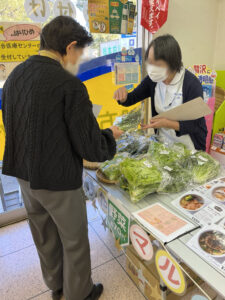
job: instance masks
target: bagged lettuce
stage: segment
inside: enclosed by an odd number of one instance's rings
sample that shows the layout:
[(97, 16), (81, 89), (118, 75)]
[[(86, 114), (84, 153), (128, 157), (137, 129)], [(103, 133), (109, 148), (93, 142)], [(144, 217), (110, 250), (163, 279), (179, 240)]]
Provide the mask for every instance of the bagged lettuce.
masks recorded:
[(140, 106), (134, 109), (129, 112), (128, 113), (116, 118), (114, 125), (118, 126), (120, 129), (126, 132), (132, 130), (137, 129), (137, 128), (141, 121), (141, 110)]
[(114, 158), (112, 160), (108, 161), (105, 162), (100, 165), (100, 169), (102, 172), (109, 180), (114, 181), (119, 181), (120, 175), (121, 175), (119, 166), (122, 161), (130, 154), (127, 153), (119, 153), (121, 154), (116, 154)]
[(192, 176), (193, 183), (202, 184), (212, 179), (217, 176), (218, 176), (220, 168), (220, 165), (218, 161), (211, 157), (208, 153), (201, 151), (197, 151), (189, 157), (189, 166)]
[(120, 164), (120, 170), (122, 175), (127, 182), (127, 187), (129, 191), (130, 197), (132, 202), (138, 202), (148, 194), (156, 192), (161, 182), (162, 178), (161, 173), (156, 166), (150, 163), (147, 158), (143, 158), (139, 160), (132, 158), (126, 158)]

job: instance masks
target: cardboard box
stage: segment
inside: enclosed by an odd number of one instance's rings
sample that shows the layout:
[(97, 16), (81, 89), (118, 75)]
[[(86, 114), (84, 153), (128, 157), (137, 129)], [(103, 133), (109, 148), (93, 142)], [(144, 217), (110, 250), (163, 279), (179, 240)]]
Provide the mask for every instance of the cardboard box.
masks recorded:
[[(126, 249), (127, 258), (126, 261), (126, 270), (128, 274), (147, 299), (152, 300), (161, 300), (161, 292), (159, 287), (160, 279), (155, 264), (154, 260), (147, 262), (141, 259), (137, 254), (133, 246), (128, 246)], [(185, 295), (180, 296), (176, 295), (169, 290), (167, 290), (167, 300), (190, 300), (196, 294), (203, 295), (190, 279), (187, 278), (187, 289)], [(183, 263), (182, 266), (195, 281), (209, 294), (212, 299), (216, 299), (217, 293), (214, 291), (205, 283), (192, 271), (186, 266)], [(153, 246), (155, 254), (157, 250), (157, 247)]]

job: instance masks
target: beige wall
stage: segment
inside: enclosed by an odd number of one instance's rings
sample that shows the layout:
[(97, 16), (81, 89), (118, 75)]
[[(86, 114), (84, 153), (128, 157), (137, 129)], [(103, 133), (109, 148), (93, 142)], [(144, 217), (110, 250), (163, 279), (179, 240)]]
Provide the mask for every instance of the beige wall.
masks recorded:
[(217, 70), (225, 70), (225, 0), (217, 0), (218, 2), (218, 19), (217, 26), (216, 43), (216, 47), (214, 55), (214, 68)]
[(155, 37), (162, 34), (169, 33), (173, 35), (178, 41), (182, 49), (184, 66), (189, 66), (195, 64), (206, 64), (212, 67), (216, 67), (218, 69), (225, 69), (225, 0), (169, 0), (169, 9), (167, 21), (161, 29), (154, 35)]

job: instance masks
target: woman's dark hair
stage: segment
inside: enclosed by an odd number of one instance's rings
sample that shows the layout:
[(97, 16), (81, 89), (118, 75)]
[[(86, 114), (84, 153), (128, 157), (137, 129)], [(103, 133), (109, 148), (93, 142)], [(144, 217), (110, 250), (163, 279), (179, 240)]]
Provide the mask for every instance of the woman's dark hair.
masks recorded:
[(40, 37), (40, 50), (53, 50), (58, 52), (62, 55), (66, 55), (66, 48), (72, 41), (77, 41), (76, 47), (84, 48), (86, 46), (90, 45), (93, 41), (91, 34), (87, 32), (87, 30), (71, 17), (65, 16), (58, 16), (48, 23), (42, 30)]
[(146, 61), (148, 58), (150, 48), (153, 47), (154, 49), (154, 59), (157, 60), (164, 60), (168, 64), (171, 71), (175, 71), (179, 72), (182, 66), (183, 66), (182, 59), (182, 55), (180, 47), (178, 43), (174, 37), (171, 35), (167, 34), (158, 37), (153, 40), (152, 41), (148, 47), (145, 56)]

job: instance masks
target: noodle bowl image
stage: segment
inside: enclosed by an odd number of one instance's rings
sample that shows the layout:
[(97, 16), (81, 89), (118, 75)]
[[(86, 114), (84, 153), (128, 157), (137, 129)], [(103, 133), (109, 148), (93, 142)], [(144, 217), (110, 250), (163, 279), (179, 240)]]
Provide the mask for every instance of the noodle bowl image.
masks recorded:
[(180, 200), (179, 205), (184, 209), (193, 212), (193, 211), (197, 211), (201, 209), (204, 205), (204, 200), (201, 196), (194, 194), (190, 194), (183, 196)]
[(209, 254), (214, 257), (225, 257), (225, 237), (224, 233), (221, 232), (216, 230), (206, 230), (208, 231), (204, 231), (199, 237), (198, 242), (201, 249), (208, 254)]

